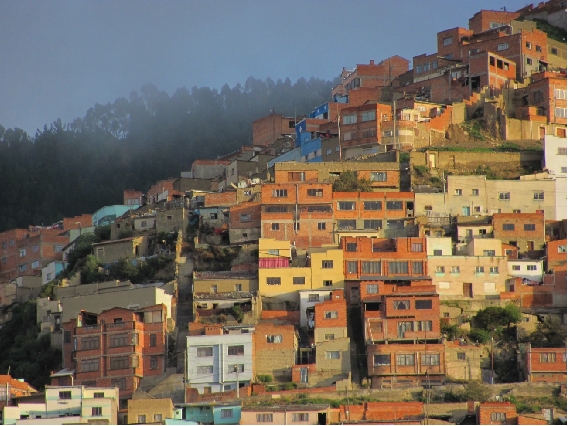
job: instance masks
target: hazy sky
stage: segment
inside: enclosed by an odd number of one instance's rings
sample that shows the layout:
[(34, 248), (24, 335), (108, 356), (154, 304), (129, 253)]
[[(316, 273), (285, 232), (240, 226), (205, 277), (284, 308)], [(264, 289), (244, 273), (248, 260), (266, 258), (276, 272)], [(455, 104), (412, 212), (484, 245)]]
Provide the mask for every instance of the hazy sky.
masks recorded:
[(435, 52), (437, 31), (459, 26), (467, 27), (469, 18), (480, 9), (499, 9), (516, 10), (529, 3), (525, 0), (454, 0), (450, 1), (322, 0), (189, 1), (105, 0), (90, 1), (0, 0), (0, 124), (6, 127), (20, 127), (34, 135), (36, 130), (60, 117), (66, 123), (83, 116), (94, 103), (106, 104), (150, 82), (171, 95), (179, 87), (207, 86), (220, 89), (226, 82), (232, 87), (248, 77), (297, 80), (301, 76), (331, 79), (340, 74), (342, 68), (398, 54), (410, 60), (415, 55)]

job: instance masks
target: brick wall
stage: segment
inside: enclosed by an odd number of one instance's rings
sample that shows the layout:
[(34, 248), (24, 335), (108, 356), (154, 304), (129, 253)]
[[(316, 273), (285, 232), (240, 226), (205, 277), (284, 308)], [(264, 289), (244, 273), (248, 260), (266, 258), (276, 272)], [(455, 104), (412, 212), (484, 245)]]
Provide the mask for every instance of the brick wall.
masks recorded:
[(204, 207), (228, 207), (236, 205), (236, 192), (223, 192), (221, 193), (208, 193), (204, 195)]
[(273, 113), (257, 120), (252, 123), (253, 145), (268, 146), (274, 143), (279, 138), (286, 134), (291, 135), (295, 133), (295, 119), (292, 117), (285, 117), (280, 114), (275, 114)]
[(75, 216), (71, 218), (63, 218), (63, 226), (65, 230), (82, 228), (87, 227), (92, 227), (92, 214), (84, 214), (80, 216)]
[[(517, 414), (515, 405), (507, 402), (489, 402), (480, 404), (477, 408), (477, 424), (484, 425), (492, 425), (509, 424), (513, 425), (517, 424)], [(504, 420), (502, 416), (502, 415), (504, 415)]]
[[(516, 241), (516, 245), (519, 249), (518, 253), (521, 258), (527, 256), (533, 258), (541, 257), (545, 238), (545, 230), (544, 215), (539, 213), (495, 213), (493, 216), (493, 227), (494, 237), (505, 243), (512, 241)], [(510, 227), (514, 227), (510, 231), (503, 226)]]
[[(255, 374), (270, 375), (276, 380), (286, 382), (292, 380), (291, 367), (296, 363), (296, 351), (298, 343), (294, 325), (277, 325), (269, 323), (263, 323), (256, 326), (254, 334), (255, 356)], [(281, 343), (271, 343), (272, 336), (281, 336)]]
[(491, 29), (491, 24), (494, 23), (505, 25), (510, 25), (511, 21), (519, 17), (521, 13), (517, 12), (512, 12), (488, 10), (482, 10), (479, 12), (475, 13), (473, 17), (469, 19), (469, 30), (470, 30), (477, 34)]

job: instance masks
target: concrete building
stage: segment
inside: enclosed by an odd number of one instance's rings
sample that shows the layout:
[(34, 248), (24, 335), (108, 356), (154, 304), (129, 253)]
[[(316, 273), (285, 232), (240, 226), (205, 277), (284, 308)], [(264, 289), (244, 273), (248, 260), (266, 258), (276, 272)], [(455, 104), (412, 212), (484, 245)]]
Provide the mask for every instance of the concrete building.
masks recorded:
[(118, 424), (118, 410), (119, 392), (116, 387), (65, 386), (64, 386), (47, 386), (45, 390), (45, 403), (32, 403), (20, 402), (15, 406), (6, 406), (3, 410), (3, 425), (11, 425), (28, 424), (32, 425), (53, 424)]
[(254, 376), (254, 344), (253, 334), (254, 328), (244, 328), (230, 333), (219, 326), (205, 327), (204, 335), (187, 335), (187, 373), (188, 386), (197, 389), (200, 395), (235, 390), (243, 386), (250, 384)]
[(256, 376), (263, 375), (267, 375), (279, 382), (288, 382), (292, 381), (292, 366), (296, 365), (299, 346), (298, 335), (294, 325), (290, 324), (284, 324), (263, 322), (256, 325), (253, 336), (254, 344), (254, 368)]
[(235, 244), (258, 241), (261, 236), (261, 204), (258, 202), (244, 202), (229, 208), (229, 239), (231, 244)]
[(193, 272), (193, 294), (227, 293), (240, 292), (251, 293), (256, 293), (259, 287), (258, 282), (258, 277), (255, 273), (247, 271), (207, 271), (203, 272)]
[(558, 177), (567, 177), (567, 141), (566, 137), (560, 137), (546, 134), (544, 138), (544, 154), (543, 169), (547, 169), (550, 174), (553, 174)]
[(189, 403), (181, 405), (176, 405), (174, 419), (170, 420), (166, 419), (165, 425), (175, 425), (200, 424), (205, 425), (209, 424), (218, 425), (228, 425), (239, 424), (241, 413), (241, 404), (233, 402), (211, 401), (213, 402), (201, 402)]
[(524, 284), (531, 285), (538, 285), (543, 282), (544, 268), (544, 263), (543, 259), (516, 259), (507, 261), (507, 272), (509, 276), (522, 278)]
[(241, 411), (241, 419), (239, 424), (246, 425), (271, 424), (288, 425), (324, 425), (329, 423), (330, 413), (330, 406), (321, 404), (311, 404), (309, 405), (292, 405), (253, 407), (243, 407)]
[(138, 257), (147, 256), (146, 252), (148, 244), (148, 238), (143, 236), (138, 237), (131, 237), (113, 241), (106, 241), (93, 244), (93, 253), (98, 261), (102, 263), (112, 263), (124, 258), (131, 260)]
[[(289, 243), (272, 239), (260, 238), (259, 243), (259, 292), (262, 297), (269, 297), (294, 303), (298, 303), (298, 292), (302, 290), (317, 289), (330, 291), (337, 288), (343, 288), (344, 284), (343, 275), (343, 251), (336, 246), (328, 245), (309, 249), (305, 257), (295, 256), (290, 248)], [(288, 248), (282, 248), (282, 244), (286, 244)]]

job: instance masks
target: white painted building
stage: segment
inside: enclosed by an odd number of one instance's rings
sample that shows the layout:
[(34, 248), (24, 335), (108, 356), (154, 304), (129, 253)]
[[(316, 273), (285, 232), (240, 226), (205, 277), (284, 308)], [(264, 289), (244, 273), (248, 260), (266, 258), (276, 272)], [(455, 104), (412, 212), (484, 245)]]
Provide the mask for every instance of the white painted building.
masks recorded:
[(543, 282), (543, 276), (544, 272), (543, 267), (543, 259), (515, 259), (513, 260), (508, 260), (507, 265), (508, 275), (515, 277), (519, 277), (525, 280), (539, 283)]
[(197, 389), (200, 394), (229, 391), (237, 389), (237, 374), (234, 369), (238, 369), (238, 381), (240, 387), (250, 384), (253, 377), (253, 336), (254, 328), (242, 328), (239, 334), (228, 334), (187, 336), (187, 374), (188, 386)]
[(314, 307), (317, 304), (321, 303), (325, 300), (330, 300), (330, 290), (307, 290), (303, 291), (298, 292), (300, 299), (300, 327), (308, 327), (310, 324), (312, 329), (314, 326), (314, 319), (312, 314), (308, 318), (307, 310)]
[(558, 177), (568, 177), (567, 168), (567, 138), (563, 138), (548, 134), (544, 137), (544, 168), (548, 170), (550, 174), (552, 174)]

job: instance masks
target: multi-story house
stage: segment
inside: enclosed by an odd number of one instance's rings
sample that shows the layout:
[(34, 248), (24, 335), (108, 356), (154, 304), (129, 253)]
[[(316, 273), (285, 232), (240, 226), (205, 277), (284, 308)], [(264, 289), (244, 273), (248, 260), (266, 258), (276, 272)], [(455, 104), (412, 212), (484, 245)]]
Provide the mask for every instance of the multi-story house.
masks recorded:
[[(466, 246), (466, 255), (452, 255), (447, 252), (428, 254), (428, 270), (438, 293), (441, 299), (476, 299), (480, 300), (489, 299), (498, 299), (501, 292), (505, 291), (505, 282), (508, 276), (507, 271), (507, 257), (497, 250), (497, 245), (491, 242), (491, 247), (486, 247), (485, 240), (474, 239)], [(438, 238), (434, 240), (441, 240), (444, 238)]]
[(261, 211), (262, 205), (258, 202), (243, 202), (235, 206), (230, 207), (229, 212), (229, 239), (231, 244), (251, 242), (258, 241), (261, 235)]
[(186, 374), (188, 386), (197, 390), (201, 394), (208, 394), (235, 390), (251, 383), (254, 377), (254, 359), (255, 353), (253, 332), (255, 327), (245, 328), (237, 328), (231, 331), (218, 325), (203, 326), (199, 334), (192, 332), (190, 326), (190, 333), (187, 337), (186, 364)]
[(318, 183), (301, 182), (295, 183), (266, 184), (262, 186), (261, 233), (263, 238), (273, 238), (283, 241), (288, 241), (299, 248), (318, 247), (332, 242), (330, 231), (333, 225), (332, 188), (331, 183)]
[(76, 317), (63, 323), (63, 367), (71, 372), (71, 377), (63, 377), (54, 373), (55, 380), (61, 385), (70, 382), (87, 386), (110, 386), (119, 388), (121, 400), (128, 399), (138, 387), (141, 379), (145, 377), (160, 375), (165, 371), (166, 353), (166, 307), (162, 305), (156, 305), (136, 310), (113, 308), (94, 315), (84, 311)]
[(273, 113), (252, 122), (252, 127), (253, 139), (252, 141), (253, 145), (264, 146), (272, 145), (276, 140), (285, 136), (291, 136), (295, 133), (295, 129), (297, 118), (293, 117), (284, 117), (283, 115), (272, 112)]
[(414, 193), (408, 192), (333, 192), (333, 222), (332, 234), (335, 242), (339, 243), (340, 239), (347, 236), (374, 236), (384, 238), (405, 237), (417, 235), (417, 229), (414, 223)]
[(63, 248), (69, 243), (69, 236), (65, 235), (60, 235), (65, 232), (61, 229), (53, 229), (31, 228), (30, 230), (16, 229), (4, 232), (0, 234), (0, 281), (7, 282), (19, 276), (37, 275), (41, 276), (41, 269), (54, 260), (62, 260), (62, 254)]
[(302, 290), (325, 290), (330, 291), (337, 288), (343, 288), (344, 284), (343, 275), (343, 250), (333, 245), (311, 248), (303, 256), (296, 256), (296, 250), (291, 250), (289, 242), (263, 238), (259, 241), (259, 268), (258, 272), (259, 284), (259, 294), (264, 298), (273, 298), (294, 303), (298, 302), (298, 292)]
[(522, 258), (530, 258), (534, 259), (543, 257), (544, 253), (545, 233), (545, 225), (544, 214), (540, 213), (495, 213), (493, 216), (493, 234), (495, 238), (518, 248), (518, 255)]
[(392, 116), (392, 109), (391, 105), (376, 103), (370, 103), (364, 105), (353, 107), (349, 107), (342, 110), (340, 126), (341, 131), (340, 138), (340, 145), (343, 152), (341, 158), (347, 158), (384, 151), (388, 149), (386, 146), (381, 146), (381, 136), (382, 134), (381, 123), (390, 120)]
[(118, 424), (119, 390), (115, 387), (94, 387), (82, 385), (73, 386), (47, 386), (45, 390), (45, 403), (19, 401), (17, 405), (3, 407), (3, 425), (28, 424), (40, 425), (45, 424)]
[(277, 381), (284, 382), (288, 382), (292, 380), (292, 366), (296, 365), (299, 346), (299, 337), (294, 325), (290, 324), (283, 324), (267, 322), (261, 322), (255, 326), (255, 330), (253, 335), (254, 345), (254, 368), (256, 376), (263, 375), (267, 375)]
[(562, 137), (550, 135), (545, 135), (543, 147), (544, 149), (544, 154), (543, 169), (548, 170), (549, 174), (553, 174), (557, 177), (567, 177), (567, 150), (568, 152), (566, 134)]
[(530, 383), (566, 383), (567, 373), (566, 347), (554, 348), (540, 348), (532, 347), (529, 342), (526, 348), (523, 352), (523, 360), (522, 369), (526, 379)]
[(127, 424), (145, 424), (149, 423), (162, 424), (165, 420), (174, 418), (174, 407), (171, 398), (144, 398), (140, 399), (128, 399)]
[(396, 277), (386, 277), (380, 281), (361, 281), (361, 299), (365, 336), (367, 344), (367, 364), (372, 388), (390, 388), (427, 385), (443, 383), (445, 376), (445, 358), (444, 345), (440, 344), (439, 297), (429, 278), (404, 280), (396, 280)]

